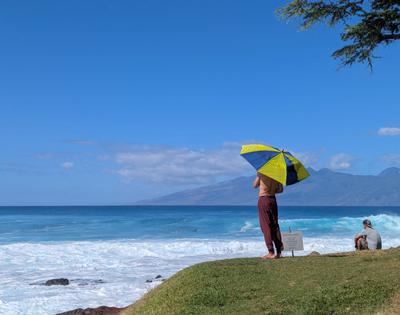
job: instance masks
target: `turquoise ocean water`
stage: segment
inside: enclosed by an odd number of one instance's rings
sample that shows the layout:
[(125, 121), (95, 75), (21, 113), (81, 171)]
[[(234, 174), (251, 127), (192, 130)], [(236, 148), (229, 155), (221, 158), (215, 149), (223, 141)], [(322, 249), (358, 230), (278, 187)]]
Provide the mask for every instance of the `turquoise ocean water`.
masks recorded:
[[(121, 206), (117, 207), (0, 207), (0, 314), (53, 314), (79, 307), (93, 307), (101, 305), (123, 306), (131, 303), (161, 281), (151, 281), (159, 274), (166, 278), (183, 268), (198, 262), (226, 258), (264, 255), (265, 247), (259, 227), (257, 207), (244, 206), (204, 207), (161, 207)], [(299, 230), (303, 232), (305, 251), (296, 254), (302, 255), (315, 250), (322, 253), (352, 250), (352, 238), (361, 228), (361, 220), (369, 217), (382, 235), (384, 248), (400, 245), (400, 207), (280, 207), (281, 230)], [(71, 279), (71, 285), (64, 287), (46, 287), (41, 285), (46, 279), (64, 277)]]

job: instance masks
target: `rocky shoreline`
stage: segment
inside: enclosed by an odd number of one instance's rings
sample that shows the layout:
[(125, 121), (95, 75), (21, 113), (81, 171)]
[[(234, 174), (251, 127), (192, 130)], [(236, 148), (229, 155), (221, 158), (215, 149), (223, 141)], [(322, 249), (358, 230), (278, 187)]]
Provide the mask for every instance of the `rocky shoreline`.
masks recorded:
[[(55, 314), (58, 315), (118, 315), (128, 307), (121, 307), (123, 308), (115, 307), (104, 306), (100, 306), (95, 308), (79, 308), (72, 310)], [(50, 279), (44, 282), (31, 283), (30, 285), (40, 285), (51, 286), (56, 285), (67, 286), (72, 282), (77, 280), (70, 280), (66, 278), (57, 278), (55, 279)], [(158, 282), (165, 281), (162, 275), (158, 275), (153, 278), (146, 280), (146, 283)], [(92, 280), (89, 282), (98, 283), (103, 283), (105, 282), (101, 279), (97, 280)]]

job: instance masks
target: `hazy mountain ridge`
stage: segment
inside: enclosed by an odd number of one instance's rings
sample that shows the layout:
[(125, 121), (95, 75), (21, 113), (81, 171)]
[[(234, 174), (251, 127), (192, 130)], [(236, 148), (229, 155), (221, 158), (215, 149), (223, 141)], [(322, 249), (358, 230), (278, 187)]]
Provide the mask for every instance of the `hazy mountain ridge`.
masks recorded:
[[(328, 169), (322, 169), (318, 171), (309, 168), (311, 176), (303, 182), (292, 186), (286, 187), (285, 192), (278, 197), (280, 205), (310, 205), (333, 206), (345, 205), (352, 206), (400, 206), (400, 168), (393, 167), (384, 170), (379, 174), (375, 176), (371, 175), (355, 175), (337, 172), (332, 171)], [(253, 177), (239, 177), (234, 179), (207, 186), (178, 192), (158, 198), (142, 201), (138, 204), (159, 205), (254, 205), (257, 200), (257, 191), (252, 188), (252, 183)]]

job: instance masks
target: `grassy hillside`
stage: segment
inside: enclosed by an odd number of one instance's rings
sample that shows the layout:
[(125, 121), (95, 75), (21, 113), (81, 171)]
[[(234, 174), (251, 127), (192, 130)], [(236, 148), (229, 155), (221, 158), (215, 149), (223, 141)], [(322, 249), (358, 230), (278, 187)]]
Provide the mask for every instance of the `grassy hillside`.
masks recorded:
[(310, 257), (287, 258), (276, 261), (266, 261), (256, 258), (226, 260), (203, 263), (183, 270), (150, 292), (144, 297), (125, 311), (124, 315), (143, 314), (208, 314), (324, 314), (400, 314), (400, 249), (352, 254), (340, 254)]

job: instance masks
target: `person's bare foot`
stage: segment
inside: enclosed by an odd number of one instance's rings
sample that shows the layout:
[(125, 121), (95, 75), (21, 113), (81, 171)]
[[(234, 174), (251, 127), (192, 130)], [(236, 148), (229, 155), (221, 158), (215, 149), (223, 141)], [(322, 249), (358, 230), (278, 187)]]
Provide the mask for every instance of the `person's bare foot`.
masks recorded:
[(275, 256), (274, 253), (268, 253), (268, 254), (260, 258), (265, 259), (274, 259)]
[(282, 258), (282, 254), (280, 253), (278, 253), (274, 255), (274, 259), (278, 259)]

